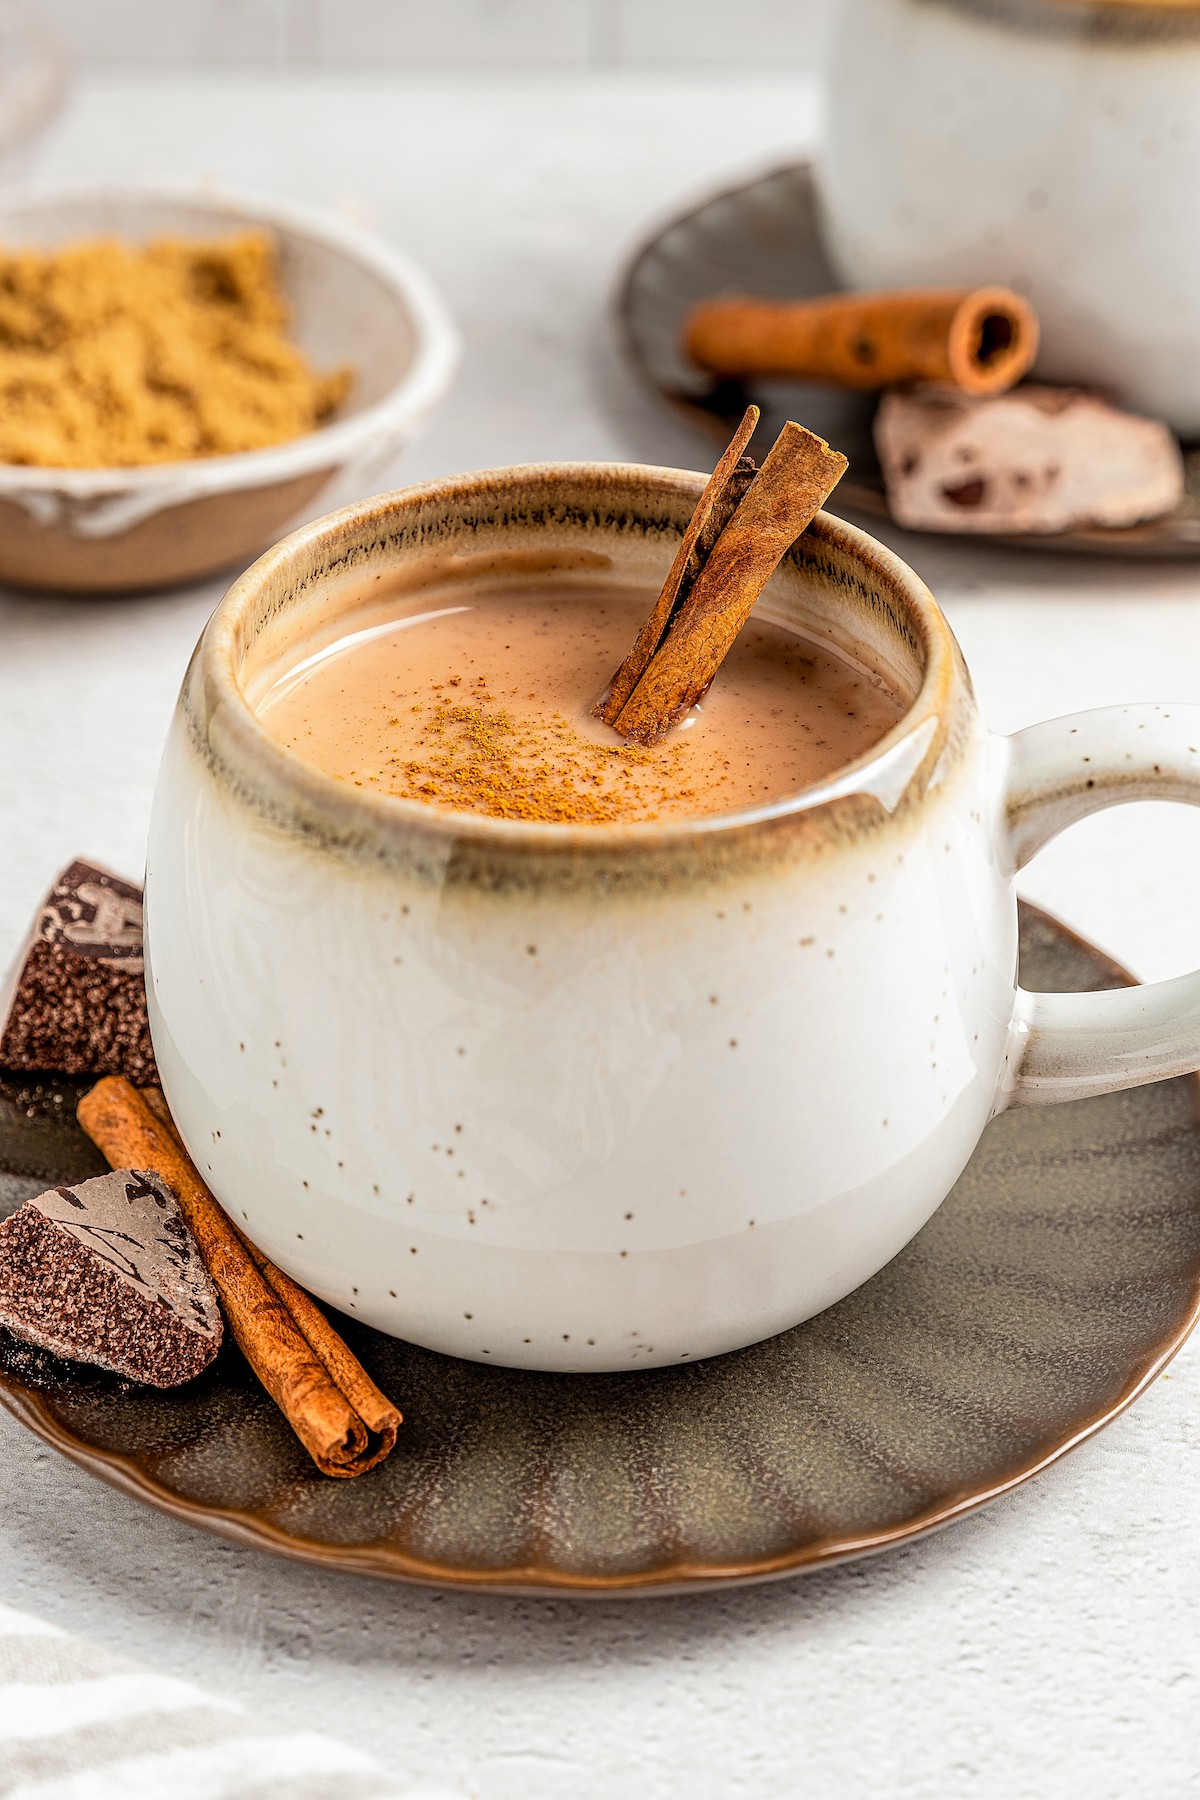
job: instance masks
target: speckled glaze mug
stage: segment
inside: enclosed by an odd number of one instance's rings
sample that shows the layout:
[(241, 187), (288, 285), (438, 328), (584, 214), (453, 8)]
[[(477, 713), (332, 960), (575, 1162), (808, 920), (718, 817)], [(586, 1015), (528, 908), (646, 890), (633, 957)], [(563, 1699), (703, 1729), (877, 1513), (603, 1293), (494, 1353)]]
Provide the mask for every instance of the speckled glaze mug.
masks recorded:
[(1200, 436), (1200, 232), (1196, 231), (1200, 164), (1200, 0), (842, 0), (831, 40), (824, 140), (817, 165), (826, 246), (847, 283), (858, 288), (1005, 283), (1025, 293), (1037, 309), (1042, 331), (1037, 372), (1047, 379), (1099, 387), (1133, 410), (1162, 418), (1187, 440)]
[(572, 827), (453, 814), (339, 784), (285, 749), (260, 725), (252, 700), (281, 654), (381, 580), (401, 587), (502, 572), (659, 583), (703, 484), (697, 474), (615, 465), (516, 468), (432, 484), (360, 504), (297, 532), (252, 566), (220, 603), (191, 662), (165, 752), (151, 828), (145, 910), (151, 1022), (164, 1087), (192, 1154), (225, 1206), (272, 1258), (322, 1298), (386, 1331), (465, 1358), (559, 1371), (669, 1365), (730, 1350), (787, 1328), (842, 1297), (884, 1265), (936, 1210), (995, 1111), (1128, 1086), (1200, 1066), (1200, 976), (1102, 995), (1030, 995), (1017, 988), (1014, 871), (1061, 827), (1106, 804), (1147, 797), (1200, 801), (1200, 709), (1142, 706), (1086, 714), (997, 740), (982, 728), (959, 649), (931, 594), (909, 568), (858, 529), (822, 514), (786, 560), (759, 603), (765, 614), (827, 637), (886, 676), (908, 703), (904, 718), (871, 752), (822, 785), (743, 812), (691, 821)]

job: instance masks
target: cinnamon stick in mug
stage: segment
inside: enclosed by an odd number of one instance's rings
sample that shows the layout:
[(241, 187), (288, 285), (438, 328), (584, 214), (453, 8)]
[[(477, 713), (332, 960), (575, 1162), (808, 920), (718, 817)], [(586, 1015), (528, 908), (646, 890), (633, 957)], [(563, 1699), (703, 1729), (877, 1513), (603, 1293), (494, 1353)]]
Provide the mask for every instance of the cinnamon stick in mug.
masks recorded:
[(760, 417), (760, 409), (753, 404), (747, 408), (731, 442), (717, 464), (695, 508), (657, 600), (631, 650), (616, 673), (606, 693), (594, 715), (613, 727), (680, 609), (722, 530), (729, 522), (754, 477), (755, 465), (745, 453)]
[(1039, 325), (1033, 308), (1021, 295), (1000, 286), (972, 289), (903, 290), (869, 294), (834, 294), (811, 300), (784, 301), (729, 295), (700, 303), (684, 319), (683, 346), (690, 360), (722, 377), (771, 376), (823, 381), (846, 387), (867, 390), (924, 381), (947, 382), (969, 394), (996, 394), (1014, 385), (1032, 366), (1038, 349)]
[[(656, 743), (707, 690), (767, 582), (784, 555), (810, 523), (847, 468), (847, 459), (817, 436), (789, 420), (716, 539), (620, 712), (609, 721), (622, 736), (647, 746)], [(663, 602), (661, 594), (650, 618), (657, 619)], [(696, 510), (703, 508), (711, 490), (711, 481)], [(614, 691), (627, 665), (623, 663), (614, 682)], [(717, 469), (725, 467), (738, 438)]]
[(310, 1297), (242, 1236), (203, 1182), (177, 1134), (163, 1100), (141, 1093), (121, 1077), (102, 1079), (78, 1104), (78, 1121), (114, 1167), (142, 1167), (156, 1172), (173, 1191), (219, 1294), (231, 1330), (246, 1359), (324, 1475), (351, 1478), (377, 1465), (393, 1448), (402, 1416), (371, 1380)]

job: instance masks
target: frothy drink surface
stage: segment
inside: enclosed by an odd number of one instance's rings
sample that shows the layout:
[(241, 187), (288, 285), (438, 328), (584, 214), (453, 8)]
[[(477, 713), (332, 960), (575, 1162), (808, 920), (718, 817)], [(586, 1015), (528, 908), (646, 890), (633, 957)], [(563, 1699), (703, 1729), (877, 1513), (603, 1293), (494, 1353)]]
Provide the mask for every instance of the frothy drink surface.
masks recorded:
[(898, 720), (904, 707), (876, 676), (815, 641), (767, 620), (750, 619), (703, 701), (665, 742), (648, 750), (628, 744), (590, 714), (654, 602), (650, 590), (538, 582), (527, 587), (447, 588), (347, 616), (340, 634), (278, 676), (257, 703), (262, 722), (289, 749), (347, 784), (455, 810), (557, 822), (627, 822), (717, 814), (788, 795), (826, 777), (871, 748)]

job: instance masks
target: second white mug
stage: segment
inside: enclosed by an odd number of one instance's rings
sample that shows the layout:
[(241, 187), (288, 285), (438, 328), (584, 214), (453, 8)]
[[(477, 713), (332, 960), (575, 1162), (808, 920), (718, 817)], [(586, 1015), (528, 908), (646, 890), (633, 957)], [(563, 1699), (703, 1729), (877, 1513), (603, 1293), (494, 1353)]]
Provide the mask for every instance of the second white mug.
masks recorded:
[(1101, 387), (1130, 408), (1164, 420), (1186, 437), (1200, 430), (1200, 5), (1060, 0), (842, 0), (830, 60), (819, 190), (828, 247), (847, 284), (862, 289), (1004, 282), (1033, 300), (1043, 329), (1037, 372), (1047, 379)]

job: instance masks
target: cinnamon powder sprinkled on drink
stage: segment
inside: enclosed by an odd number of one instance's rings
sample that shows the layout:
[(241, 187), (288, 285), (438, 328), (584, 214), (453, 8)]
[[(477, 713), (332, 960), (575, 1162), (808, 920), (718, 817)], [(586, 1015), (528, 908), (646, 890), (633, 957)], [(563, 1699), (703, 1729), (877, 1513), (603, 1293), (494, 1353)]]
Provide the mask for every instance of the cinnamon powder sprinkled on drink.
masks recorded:
[(381, 774), (358, 781), (360, 785), (382, 786), (389, 794), (455, 810), (468, 810), (503, 818), (554, 823), (599, 823), (658, 816), (658, 805), (669, 795), (677, 804), (693, 797), (687, 782), (684, 745), (676, 744), (655, 752), (627, 745), (590, 742), (563, 715), (551, 714), (530, 725), (496, 704), (483, 676), (464, 688), (460, 678), (437, 684), (432, 702), (412, 705), (411, 712), (424, 715), (418, 746), (421, 755), (390, 758)]
[(329, 639), (290, 644), (263, 668), (257, 706), (265, 725), (289, 750), (350, 787), (442, 811), (579, 827), (700, 818), (770, 802), (826, 777), (887, 733), (897, 718), (897, 698), (829, 646), (765, 618), (748, 622), (711, 689), (663, 739), (651, 745), (631, 741), (592, 713), (619, 657), (633, 639), (653, 597), (645, 584), (617, 586), (598, 580), (450, 584), (397, 603), (385, 595), (332, 620)]

